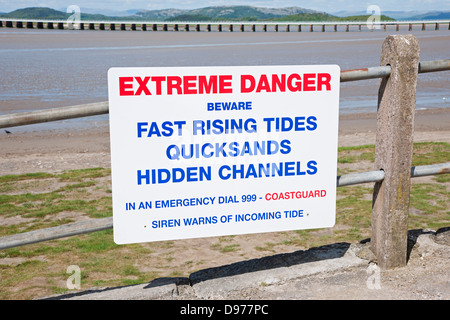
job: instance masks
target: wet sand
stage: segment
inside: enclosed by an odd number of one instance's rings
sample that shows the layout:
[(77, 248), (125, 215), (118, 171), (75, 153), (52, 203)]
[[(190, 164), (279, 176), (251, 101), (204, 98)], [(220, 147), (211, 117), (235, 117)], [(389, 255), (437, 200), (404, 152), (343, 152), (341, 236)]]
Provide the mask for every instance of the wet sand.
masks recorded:
[[(107, 121), (102, 125), (83, 130), (58, 130), (14, 133), (14, 128), (9, 129), (12, 134), (0, 133), (0, 143), (2, 150), (0, 157), (0, 175), (39, 172), (56, 172), (66, 170), (101, 167), (110, 168), (110, 146), (109, 127)], [(375, 144), (376, 120), (376, 114), (352, 114), (340, 116), (338, 146), (353, 146), (371, 144)], [(433, 141), (450, 143), (450, 109), (445, 109), (416, 111), (414, 141), (419, 142)]]

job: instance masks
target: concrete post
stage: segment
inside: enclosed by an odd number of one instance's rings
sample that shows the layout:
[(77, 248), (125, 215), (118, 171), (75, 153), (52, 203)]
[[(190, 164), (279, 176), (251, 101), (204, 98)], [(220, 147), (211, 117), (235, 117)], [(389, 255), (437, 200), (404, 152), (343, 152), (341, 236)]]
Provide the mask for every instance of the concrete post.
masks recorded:
[(413, 35), (395, 35), (386, 37), (382, 47), (381, 66), (390, 65), (391, 71), (390, 76), (381, 80), (378, 97), (378, 105), (375, 156), (375, 164), (376, 170), (384, 170), (385, 174), (384, 180), (375, 184), (373, 196), (371, 247), (381, 269), (389, 269), (406, 265), (407, 247), (407, 236), (411, 164), (412, 160), (413, 135), (416, 89), (419, 59), (419, 42)]

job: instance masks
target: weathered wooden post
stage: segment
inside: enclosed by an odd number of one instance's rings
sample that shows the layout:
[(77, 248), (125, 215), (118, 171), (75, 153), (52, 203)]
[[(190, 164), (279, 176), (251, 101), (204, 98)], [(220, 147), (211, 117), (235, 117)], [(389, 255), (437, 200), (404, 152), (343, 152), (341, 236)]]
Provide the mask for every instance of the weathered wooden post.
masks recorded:
[(373, 196), (371, 246), (381, 269), (389, 269), (406, 265), (407, 249), (407, 238), (410, 180), (413, 145), (413, 135), (416, 89), (419, 59), (419, 47), (418, 40), (412, 35), (396, 35), (387, 37), (383, 43), (381, 61), (382, 66), (390, 65), (391, 69), (390, 76), (381, 80), (378, 97), (378, 105), (375, 156), (375, 165), (377, 170), (384, 170), (385, 176), (384, 180), (375, 184)]

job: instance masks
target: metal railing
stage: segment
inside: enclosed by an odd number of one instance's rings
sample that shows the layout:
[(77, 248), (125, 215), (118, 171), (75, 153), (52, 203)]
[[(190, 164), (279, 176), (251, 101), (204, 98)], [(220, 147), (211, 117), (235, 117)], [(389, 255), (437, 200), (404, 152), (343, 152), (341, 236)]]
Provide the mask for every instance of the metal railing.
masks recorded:
[[(44, 229), (13, 235), (2, 237), (0, 239), (0, 249), (6, 249), (33, 243), (45, 241), (103, 230), (113, 228), (112, 216), (107, 218), (95, 219)], [(45, 122), (91, 116), (108, 113), (108, 102), (95, 103), (37, 111), (20, 113), (0, 116), (0, 128), (5, 128)], [(359, 69), (341, 71), (340, 78), (342, 82), (355, 81), (378, 78), (386, 79), (390, 76), (392, 71), (390, 66), (382, 66)], [(385, 178), (385, 171), (381, 170), (367, 172), (346, 174), (337, 177), (336, 183), (337, 187), (340, 187), (365, 183), (381, 183)], [(417, 177), (450, 173), (450, 162), (445, 163), (412, 167), (410, 173), (410, 177)], [(417, 73), (424, 73), (450, 70), (450, 58), (445, 60), (425, 61), (419, 63)]]
[[(0, 116), (0, 128), (4, 128), (56, 121), (106, 114), (109, 112), (109, 106), (107, 101), (103, 102), (79, 105), (35, 111), (9, 114)], [(373, 67), (349, 70), (341, 71), (340, 78), (341, 82), (355, 81), (388, 77), (391, 71), (390, 66), (380, 66), (378, 67)], [(442, 59), (444, 60), (426, 61), (419, 63), (419, 73), (423, 73), (450, 70), (450, 59)]]

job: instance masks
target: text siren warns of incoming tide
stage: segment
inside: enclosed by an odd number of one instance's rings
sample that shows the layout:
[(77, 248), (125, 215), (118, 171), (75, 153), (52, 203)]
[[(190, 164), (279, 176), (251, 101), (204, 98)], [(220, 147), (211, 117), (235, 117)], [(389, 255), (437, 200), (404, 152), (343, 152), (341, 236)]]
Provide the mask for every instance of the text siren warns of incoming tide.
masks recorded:
[(336, 65), (212, 67), (158, 68), (111, 68), (108, 73), (109, 107), (111, 145), (114, 241), (119, 244), (253, 233), (332, 227), (335, 222), (339, 93), (340, 69)]

